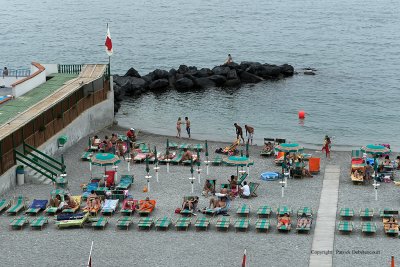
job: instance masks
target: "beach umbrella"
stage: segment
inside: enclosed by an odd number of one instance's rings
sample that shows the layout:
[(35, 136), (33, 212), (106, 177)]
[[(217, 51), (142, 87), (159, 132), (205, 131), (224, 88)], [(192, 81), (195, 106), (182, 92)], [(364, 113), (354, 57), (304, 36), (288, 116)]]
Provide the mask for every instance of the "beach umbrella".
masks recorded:
[(199, 184), (201, 183), (201, 171), (200, 167), (201, 163), (200, 158), (200, 152), (201, 151), (197, 150), (197, 159), (196, 166), (197, 164), (197, 169)]
[(205, 152), (206, 162), (205, 160), (206, 166), (206, 170), (207, 168), (206, 174), (209, 175), (209, 160), (208, 156), (209, 158), (208, 145), (207, 140), (205, 140)]
[(246, 146), (246, 157), (249, 158), (249, 143), (247, 143)]
[(145, 177), (147, 181), (147, 187), (149, 193), (150, 190), (150, 178), (153, 176), (150, 176), (149, 171), (150, 171), (149, 164), (149, 155), (146, 155), (145, 161), (146, 165), (146, 173), (147, 173)]
[(190, 167), (191, 177), (189, 179), (191, 180), (192, 194), (194, 191), (194, 187), (193, 183), (195, 178), (194, 179), (193, 172), (194, 174), (193, 163), (193, 158), (190, 159), (190, 163), (191, 169)]
[(301, 152), (304, 148), (299, 145), (300, 144), (294, 143), (282, 143), (276, 146), (275, 145), (275, 150), (280, 152), (284, 152), (284, 158), (282, 164), (282, 174), (284, 174), (286, 167), (286, 153), (288, 153), (295, 152), (293, 153)]
[(154, 147), (155, 161), (154, 160), (155, 165), (154, 169), (156, 173), (156, 177), (158, 183), (159, 181), (158, 172), (159, 168), (158, 163), (157, 150), (155, 145)]
[(375, 180), (377, 180), (377, 172), (378, 168), (376, 160), (377, 157), (391, 152), (392, 151), (388, 148), (384, 146), (380, 145), (368, 144), (368, 145), (361, 147), (361, 151), (368, 154), (372, 154), (374, 157), (374, 166), (375, 176)]
[(236, 166), (237, 168), (237, 176), (239, 176), (239, 172), (238, 168), (239, 166), (243, 167), (249, 165), (247, 164), (253, 163), (253, 161), (246, 157), (242, 156), (231, 156), (227, 158), (223, 158), (223, 162), (226, 164)]
[(120, 159), (117, 155), (110, 153), (97, 153), (93, 155), (90, 160), (91, 164), (98, 166), (111, 166), (120, 163)]

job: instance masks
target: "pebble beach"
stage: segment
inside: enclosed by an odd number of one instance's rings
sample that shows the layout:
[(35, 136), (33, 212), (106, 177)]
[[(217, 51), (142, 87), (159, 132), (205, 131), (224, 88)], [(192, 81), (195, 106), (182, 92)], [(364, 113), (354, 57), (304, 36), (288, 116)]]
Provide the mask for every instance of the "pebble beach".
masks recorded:
[[(380, 208), (398, 208), (398, 188), (391, 183), (381, 183), (378, 201), (375, 201), (374, 190), (371, 185), (353, 185), (349, 177), (350, 169), (350, 152), (332, 152), (332, 158), (328, 161), (320, 151), (310, 150), (304, 151), (321, 158), (321, 172), (312, 178), (289, 179), (283, 198), (281, 194), (281, 186), (279, 181), (260, 181), (260, 174), (267, 171), (280, 171), (282, 167), (274, 165), (273, 158), (264, 158), (260, 156), (261, 146), (250, 146), (250, 156), (255, 162), (246, 181), (261, 183), (256, 192), (258, 196), (247, 199), (237, 198), (232, 201), (229, 216), (232, 222), (239, 217), (235, 214), (237, 208), (243, 204), (250, 205), (250, 227), (247, 232), (236, 232), (232, 226), (228, 232), (220, 232), (214, 227), (217, 216), (212, 219), (210, 229), (205, 232), (197, 232), (193, 225), (186, 231), (176, 231), (172, 224), (168, 231), (138, 231), (137, 223), (140, 217), (136, 214), (132, 215), (133, 224), (128, 231), (116, 229), (117, 218), (121, 217), (118, 211), (108, 219), (109, 223), (104, 230), (93, 230), (89, 224), (82, 229), (75, 228), (59, 230), (55, 225), (53, 217), (49, 217), (49, 224), (41, 231), (31, 230), (29, 226), (20, 231), (9, 230), (9, 222), (13, 217), (3, 213), (0, 217), (0, 235), (3, 245), (3, 251), (0, 255), (0, 262), (5, 266), (83, 266), (87, 263), (91, 242), (94, 241), (92, 256), (93, 266), (240, 266), (244, 249), (247, 249), (248, 266), (308, 266), (310, 257), (326, 165), (340, 165), (340, 178), (338, 208), (345, 207), (355, 208), (356, 214), (354, 219), (355, 231), (349, 235), (342, 235), (335, 231), (333, 258), (333, 266), (384, 266), (388, 264), (392, 255), (398, 255), (398, 238), (387, 237), (384, 233), (381, 221), (375, 214), (374, 220), (379, 228), (376, 235), (370, 237), (362, 236), (358, 211), (362, 207), (374, 208), (377, 214)], [(174, 221), (181, 216), (174, 213), (175, 209), (181, 206), (183, 196), (195, 195), (200, 197), (199, 208), (208, 206), (209, 198), (200, 195), (206, 178), (217, 178), (217, 191), (220, 183), (226, 183), (229, 177), (236, 172), (236, 167), (220, 166), (211, 166), (209, 176), (205, 173), (206, 166), (202, 164), (201, 183), (196, 179), (194, 183), (194, 194), (191, 193), (190, 166), (170, 166), (170, 174), (164, 165), (160, 165), (159, 182), (155, 179), (154, 166), (150, 165), (151, 173), (150, 192), (144, 193), (142, 189), (146, 184), (144, 163), (131, 165), (130, 174), (134, 175), (134, 183), (129, 192), (136, 200), (148, 197), (157, 201), (156, 208), (150, 216), (154, 219), (167, 216)], [(82, 195), (80, 185), (89, 181), (90, 176), (89, 163), (80, 159), (89, 138), (84, 136), (79, 142), (67, 150), (64, 155), (67, 168), (69, 192), (73, 195)], [(310, 234), (298, 234), (294, 229), (287, 233), (278, 232), (276, 228), (276, 208), (281, 205), (291, 206), (295, 215), (298, 208), (305, 206), (312, 208), (314, 212), (314, 220)], [(34, 199), (48, 199), (53, 186), (45, 185), (26, 184), (15, 188), (0, 197), (8, 199), (17, 195), (23, 195), (29, 198), (29, 203)], [(151, 134), (141, 131), (138, 140), (156, 148), (160, 152), (164, 153), (167, 139), (171, 142), (204, 145), (204, 140), (199, 140)], [(270, 205), (275, 209), (271, 219), (271, 230), (267, 233), (257, 233), (253, 225), (257, 219), (256, 210), (263, 205)], [(100, 137), (114, 133), (124, 134), (126, 130), (115, 125), (98, 133)], [(229, 143), (208, 141), (210, 156), (213, 159), (215, 149), (229, 145)], [(122, 160), (118, 167), (118, 174), (128, 174), (127, 163)], [(370, 251), (379, 251), (379, 254), (354, 254), (351, 250)], [(93, 167), (93, 175), (100, 174), (105, 170), (101, 167)], [(204, 214), (197, 212), (192, 218), (192, 223)], [(205, 160), (203, 151), (200, 159)], [(295, 219), (291, 225), (295, 226)]]

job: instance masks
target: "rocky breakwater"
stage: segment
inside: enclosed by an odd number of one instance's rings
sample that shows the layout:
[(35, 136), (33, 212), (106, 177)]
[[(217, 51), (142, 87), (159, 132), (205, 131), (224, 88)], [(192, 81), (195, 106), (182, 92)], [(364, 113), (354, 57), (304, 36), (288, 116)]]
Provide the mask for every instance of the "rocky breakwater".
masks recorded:
[(193, 66), (180, 65), (178, 69), (170, 69), (169, 71), (157, 69), (143, 76), (142, 76), (133, 68), (129, 69), (124, 76), (114, 75), (115, 113), (120, 107), (120, 103), (125, 96), (135, 96), (147, 91), (154, 91), (161, 92), (170, 89), (174, 89), (178, 91), (186, 91), (194, 89), (202, 89), (212, 87), (239, 87), (243, 84), (258, 83), (267, 80), (276, 80), (291, 76), (295, 73), (293, 66), (286, 64), (280, 66), (267, 64), (262, 64), (258, 62), (242, 62), (239, 64), (235, 63), (231, 63), (215, 67), (211, 69), (207, 68), (198, 69), (197, 67)]

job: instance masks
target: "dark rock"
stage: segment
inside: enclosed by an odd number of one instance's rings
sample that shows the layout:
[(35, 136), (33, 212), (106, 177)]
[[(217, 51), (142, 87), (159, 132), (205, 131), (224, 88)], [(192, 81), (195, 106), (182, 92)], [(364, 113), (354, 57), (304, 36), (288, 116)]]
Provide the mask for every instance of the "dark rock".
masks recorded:
[(149, 85), (153, 80), (153, 75), (154, 74), (150, 73), (144, 76), (142, 76), (142, 79), (146, 81), (145, 82)]
[(254, 74), (249, 73), (245, 71), (240, 74), (240, 78), (243, 83), (257, 83), (263, 81), (264, 79)]
[(128, 82), (123, 86), (121, 86), (121, 91), (125, 93), (123, 94), (130, 95), (136, 95), (142, 93), (147, 87), (146, 81), (142, 78), (130, 77), (129, 82)]
[(227, 74), (227, 79), (230, 80), (238, 79), (237, 73), (235, 69), (231, 69)]
[(224, 86), (229, 87), (233, 87), (240, 86), (241, 82), (240, 79), (230, 79), (232, 80), (227, 80), (224, 85)]
[(204, 68), (200, 69), (197, 73), (197, 76), (200, 77), (207, 77), (213, 75), (213, 72), (208, 68)]
[(284, 64), (280, 66), (281, 70), (281, 72), (284, 76), (288, 77), (286, 76), (293, 76), (294, 74), (294, 67), (288, 64)]
[(133, 68), (130, 68), (125, 75), (126, 76), (132, 77), (141, 78), (140, 74)]
[(190, 66), (188, 67), (189, 71), (197, 71), (197, 67), (195, 66)]
[(226, 76), (227, 74), (230, 70), (230, 68), (226, 66), (216, 66), (218, 67), (214, 67), (212, 70), (215, 75), (222, 75)]
[(207, 77), (199, 77), (201, 78), (196, 78), (194, 82), (195, 86), (199, 88), (205, 88), (214, 87), (215, 85), (215, 83)]
[(149, 85), (149, 89), (152, 90), (158, 90), (163, 89), (169, 86), (169, 81), (166, 79), (159, 79), (154, 81)]
[(169, 87), (174, 88), (175, 86), (176, 80), (175, 76), (171, 76), (168, 78), (169, 86)]
[(153, 78), (154, 80), (163, 79), (167, 79), (169, 75), (169, 74), (170, 73), (165, 70), (163, 70), (157, 69), (153, 71)]
[(176, 80), (182, 79), (184, 76), (184, 74), (177, 73), (175, 77), (176, 77)]
[(240, 65), (234, 62), (232, 62), (230, 63), (224, 64), (224, 66), (226, 66), (230, 68), (230, 69), (234, 69), (236, 70), (240, 68)]
[(180, 65), (178, 71), (178, 73), (183, 74), (189, 71), (189, 68), (185, 65)]
[(190, 89), (192, 88), (194, 84), (192, 80), (188, 78), (184, 77), (176, 81), (175, 86), (176, 89), (179, 90), (185, 90)]
[(116, 85), (120, 86), (124, 86), (128, 81), (129, 83), (130, 76), (125, 76), (113, 75), (113, 81)]
[(177, 73), (177, 72), (173, 67), (171, 70), (170, 68), (169, 75), (170, 77), (174, 76), (174, 78)]
[(257, 67), (255, 74), (266, 79), (271, 78), (275, 78), (279, 76), (281, 72), (281, 68), (275, 65), (268, 65), (266, 64), (262, 66), (258, 68)]
[(210, 80), (214, 82), (216, 86), (222, 86), (224, 85), (226, 81), (226, 77), (221, 75), (213, 75), (209, 77)]
[(262, 65), (262, 64), (258, 62), (244, 61), (240, 63), (240, 65), (242, 69), (246, 69), (250, 67), (252, 67), (256, 68)]
[(186, 78), (187, 78), (193, 81), (197, 78), (189, 74), (189, 72), (183, 75), (185, 79)]

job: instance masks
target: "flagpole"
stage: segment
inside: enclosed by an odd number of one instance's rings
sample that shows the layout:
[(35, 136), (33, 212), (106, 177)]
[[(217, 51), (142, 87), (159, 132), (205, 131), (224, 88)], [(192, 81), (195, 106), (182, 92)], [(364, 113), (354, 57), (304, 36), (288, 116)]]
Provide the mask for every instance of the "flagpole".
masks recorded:
[(91, 267), (91, 257), (93, 245), (93, 240), (92, 242), (90, 252), (88, 262), (87, 267)]

